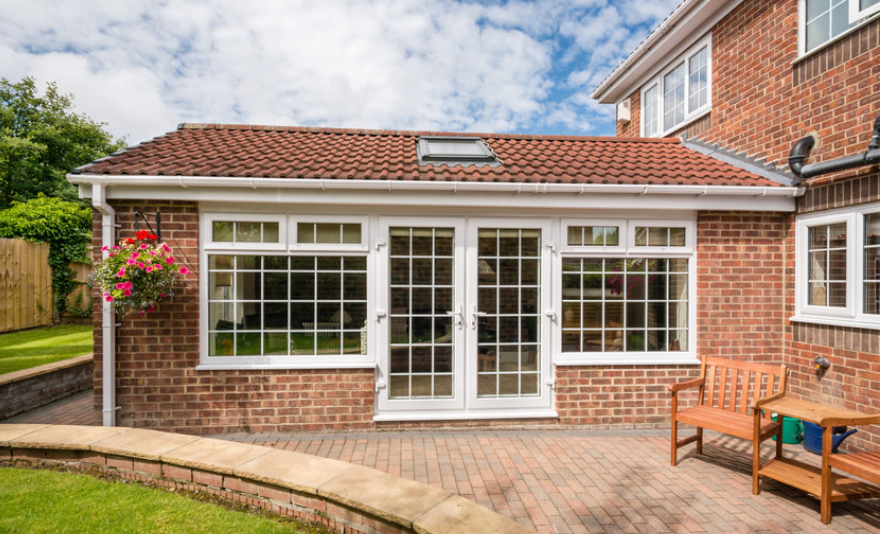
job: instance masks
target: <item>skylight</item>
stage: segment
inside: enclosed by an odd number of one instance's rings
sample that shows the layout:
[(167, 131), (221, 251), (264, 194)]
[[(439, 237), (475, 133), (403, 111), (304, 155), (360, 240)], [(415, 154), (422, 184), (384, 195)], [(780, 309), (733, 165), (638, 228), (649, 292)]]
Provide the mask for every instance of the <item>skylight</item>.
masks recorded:
[(417, 149), (420, 164), (440, 163), (455, 164), (499, 165), (497, 159), (482, 139), (467, 137), (421, 137), (418, 142)]

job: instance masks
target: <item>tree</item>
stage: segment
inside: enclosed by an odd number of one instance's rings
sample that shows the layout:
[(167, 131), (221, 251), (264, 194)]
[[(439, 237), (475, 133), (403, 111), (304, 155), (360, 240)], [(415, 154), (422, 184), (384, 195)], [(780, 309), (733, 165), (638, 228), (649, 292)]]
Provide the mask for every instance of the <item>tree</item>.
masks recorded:
[(72, 108), (72, 97), (61, 93), (55, 83), (48, 83), (44, 96), (38, 95), (36, 83), (31, 77), (14, 84), (3, 77), (0, 81), (0, 210), (11, 206), (13, 201), (23, 202), (43, 194), (73, 201), (77, 199), (75, 186), (67, 182), (65, 176), (72, 169), (123, 148), (124, 140), (114, 138), (101, 128), (106, 124), (94, 122), (84, 115), (75, 113)]
[(73, 261), (87, 261), (86, 255), (90, 241), (92, 220), (92, 210), (81, 206), (77, 203), (67, 202), (57, 197), (53, 198), (41, 195), (26, 202), (14, 202), (11, 208), (0, 211), (0, 237), (9, 238), (17, 238), (50, 244), (49, 257), (49, 264), (52, 269), (52, 283), (55, 305), (59, 313), (64, 313), (67, 308), (67, 297), (76, 287), (74, 275), (68, 265)]

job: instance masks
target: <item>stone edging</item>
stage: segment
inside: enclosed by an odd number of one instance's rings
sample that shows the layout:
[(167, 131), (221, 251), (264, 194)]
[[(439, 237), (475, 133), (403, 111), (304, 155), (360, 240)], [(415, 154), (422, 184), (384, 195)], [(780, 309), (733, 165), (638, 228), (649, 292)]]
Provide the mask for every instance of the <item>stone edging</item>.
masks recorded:
[(344, 533), (377, 534), (417, 533), (422, 534), (537, 534), (532, 530), (473, 502), (444, 490), (368, 468), (334, 460), (261, 446), (144, 429), (105, 427), (12, 424), (0, 426), (0, 462), (65, 463), (77, 467), (96, 467), (138, 480), (153, 480), (161, 484), (191, 491), (205, 491), (265, 508), (280, 514), (318, 523)]
[(93, 386), (93, 354), (88, 354), (14, 372), (0, 374), (0, 420), (6, 419), (22, 412), (36, 408), (89, 388)]

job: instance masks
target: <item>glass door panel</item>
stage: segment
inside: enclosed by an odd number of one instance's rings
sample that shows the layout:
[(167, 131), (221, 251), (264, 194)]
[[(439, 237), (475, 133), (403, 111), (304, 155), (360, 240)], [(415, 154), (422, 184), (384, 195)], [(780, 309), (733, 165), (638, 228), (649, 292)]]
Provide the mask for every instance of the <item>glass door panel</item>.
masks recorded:
[(455, 231), (451, 228), (429, 228), (391, 227), (389, 231), (390, 262), (389, 285), (390, 302), (389, 399), (451, 399), (454, 395), (454, 383), (456, 371), (454, 359), (455, 298), (454, 271), (454, 247)]
[(480, 228), (478, 232), (478, 269), (476, 313), (477, 323), (477, 398), (525, 397), (538, 395), (541, 378), (540, 345), (540, 324), (541, 232), (537, 229), (498, 229)]

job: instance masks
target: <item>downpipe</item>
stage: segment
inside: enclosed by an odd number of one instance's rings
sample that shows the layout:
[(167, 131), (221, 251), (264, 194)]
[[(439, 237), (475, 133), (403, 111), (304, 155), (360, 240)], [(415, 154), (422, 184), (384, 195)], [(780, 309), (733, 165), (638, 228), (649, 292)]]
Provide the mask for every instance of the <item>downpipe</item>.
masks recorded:
[[(102, 426), (116, 426), (116, 392), (115, 359), (115, 309), (113, 303), (102, 299), (102, 392)], [(106, 201), (106, 192), (104, 184), (94, 184), (92, 192), (93, 206), (102, 216), (102, 245), (107, 248), (102, 253), (106, 259), (110, 249), (115, 243), (115, 211)]]
[(807, 178), (876, 164), (880, 163), (880, 116), (878, 116), (874, 124), (871, 140), (866, 152), (829, 161), (812, 164), (805, 164), (818, 139), (812, 135), (802, 138), (793, 145), (789, 158), (789, 166), (792, 172), (800, 178)]

